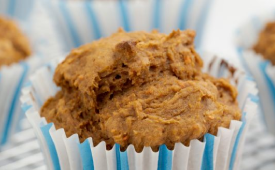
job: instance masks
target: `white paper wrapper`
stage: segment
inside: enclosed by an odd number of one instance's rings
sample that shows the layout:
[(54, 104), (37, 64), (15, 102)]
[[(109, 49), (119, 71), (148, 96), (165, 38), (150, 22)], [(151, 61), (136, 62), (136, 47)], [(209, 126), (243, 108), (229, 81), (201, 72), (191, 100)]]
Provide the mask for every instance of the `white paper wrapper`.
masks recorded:
[(250, 72), (254, 78), (257, 84), (259, 91), (260, 102), (263, 113), (264, 113), (263, 118), (267, 125), (268, 129), (271, 133), (275, 134), (275, 68), (270, 62), (266, 60), (260, 55), (255, 53), (252, 49), (253, 45), (257, 42), (260, 31), (264, 28), (267, 23), (271, 21), (275, 21), (274, 11), (268, 13), (264, 14), (266, 15), (255, 16), (250, 20), (238, 29), (236, 36), (237, 49), (246, 68), (248, 72)]
[[(53, 38), (54, 37), (53, 25), (47, 18), (46, 12), (41, 10), (41, 5), (37, 4), (35, 0), (0, 0), (0, 15), (14, 20), (27, 37), (31, 45), (32, 55), (28, 57), (28, 59), (19, 63), (16, 63), (9, 66), (2, 66), (0, 69), (0, 146), (7, 143), (7, 142), (10, 137), (15, 131), (20, 130), (19, 124), (18, 122), (24, 115), (19, 101), (21, 89), (28, 79), (29, 74), (31, 73), (44, 63), (42, 62), (49, 57), (49, 54), (55, 52), (60, 54), (62, 50), (57, 44), (57, 40)], [(43, 32), (41, 32), (41, 28), (43, 28)], [(51, 41), (47, 40), (51, 37)], [(39, 13), (36, 12), (39, 10)]]
[(205, 71), (216, 77), (230, 77), (231, 82), (238, 87), (239, 91), (238, 100), (243, 115), (241, 121), (231, 121), (230, 128), (219, 128), (217, 136), (206, 134), (203, 142), (196, 140), (192, 140), (188, 148), (180, 143), (177, 143), (174, 150), (168, 150), (165, 145), (160, 146), (159, 152), (154, 152), (146, 146), (141, 153), (136, 153), (133, 146), (129, 146), (125, 152), (120, 152), (119, 145), (115, 145), (112, 150), (106, 151), (105, 143), (101, 142), (98, 146), (94, 147), (91, 138), (80, 144), (79, 139), (77, 134), (67, 138), (63, 129), (56, 130), (52, 123), (48, 124), (44, 118), (40, 116), (39, 111), (42, 105), (49, 97), (54, 95), (58, 90), (52, 80), (55, 68), (62, 59), (53, 61), (45, 67), (38, 70), (35, 74), (31, 76), (31, 83), (22, 90), (23, 95), (21, 96), (22, 108), (26, 111), (26, 115), (33, 127), (38, 138), (48, 166), (51, 169), (103, 169), (114, 170), (118, 169), (143, 170), (154, 170), (158, 169), (162, 170), (179, 169), (198, 170), (205, 169), (210, 170), (215, 169), (217, 170), (238, 169), (241, 154), (246, 132), (250, 121), (257, 109), (257, 102), (255, 98), (257, 91), (255, 83), (240, 70), (236, 70), (233, 74), (229, 70), (226, 63), (221, 59), (209, 53), (201, 55), (205, 62), (204, 71)]
[(55, 0), (44, 0), (45, 5), (56, 20), (56, 25), (62, 36), (63, 34), (63, 39), (68, 51), (73, 47), (77, 47), (90, 42), (101, 37), (106, 37), (117, 31), (120, 26), (126, 31), (132, 31), (139, 30), (150, 31), (157, 28), (160, 32), (169, 33), (174, 29), (193, 29), (197, 31), (196, 42), (197, 48), (201, 41), (208, 12), (212, 2), (212, 0), (128, 0), (109, 0), (105, 1), (99, 0), (92, 1), (86, 0), (77, 1)]

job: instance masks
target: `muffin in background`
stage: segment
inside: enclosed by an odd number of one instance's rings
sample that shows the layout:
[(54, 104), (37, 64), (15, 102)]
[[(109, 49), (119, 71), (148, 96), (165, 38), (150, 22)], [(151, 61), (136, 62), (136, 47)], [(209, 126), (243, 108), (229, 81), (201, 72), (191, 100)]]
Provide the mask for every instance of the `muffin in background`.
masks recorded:
[(265, 26), (263, 30), (259, 33), (259, 37), (256, 44), (255, 44), (253, 48), (255, 52), (261, 54), (265, 59), (270, 61), (274, 66), (275, 64), (275, 22), (268, 22)]
[(0, 17), (1, 16), (0, 23), (0, 147), (13, 142), (11, 141), (13, 134), (30, 127), (28, 124), (21, 123), (21, 120), (25, 118), (20, 103), (20, 95), (22, 88), (28, 81), (29, 76), (35, 69), (43, 64), (56, 54), (65, 53), (62, 49), (62, 44), (56, 31), (53, 27), (52, 21), (41, 1), (33, 0), (18, 0), (14, 1), (8, 0), (0, 0)]
[(29, 56), (31, 55), (31, 48), (29, 42), (27, 38), (21, 31), (14, 21), (5, 18), (1, 16), (0, 17), (0, 67), (4, 65), (10, 65), (10, 64), (18, 62), (25, 59)]

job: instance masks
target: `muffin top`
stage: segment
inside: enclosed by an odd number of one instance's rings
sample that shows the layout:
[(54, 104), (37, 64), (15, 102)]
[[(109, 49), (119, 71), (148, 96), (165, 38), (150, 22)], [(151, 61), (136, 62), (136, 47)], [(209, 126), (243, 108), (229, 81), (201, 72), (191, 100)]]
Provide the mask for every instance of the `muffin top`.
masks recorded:
[(260, 32), (257, 43), (255, 44), (253, 48), (255, 52), (261, 54), (264, 58), (268, 60), (274, 65), (275, 65), (275, 22), (271, 22), (267, 23), (264, 29)]
[(174, 31), (168, 35), (162, 34), (155, 31), (148, 33), (142, 31), (128, 33), (120, 30), (108, 38), (107, 37), (73, 50), (67, 57), (56, 69), (54, 77), (55, 83), (61, 87), (61, 91), (47, 101), (41, 109), (41, 115), (45, 117), (48, 122), (53, 122), (57, 128), (64, 128), (67, 136), (77, 133), (82, 143), (87, 138), (92, 137), (94, 146), (105, 140), (108, 150), (117, 142), (124, 151), (131, 143), (137, 152), (141, 152), (144, 146), (149, 146), (156, 152), (161, 144), (165, 144), (169, 149), (173, 149), (175, 143), (180, 142), (186, 145), (193, 139), (201, 139), (205, 133), (217, 134), (218, 127), (228, 127), (232, 119), (239, 120), (241, 115), (236, 98), (238, 92), (226, 79), (217, 79), (201, 72), (203, 62), (194, 49), (195, 32), (190, 30), (184, 31)]
[(13, 63), (17, 62), (26, 58), (30, 55), (31, 52), (29, 43), (27, 39), (19, 29), (15, 23), (13, 21), (0, 17), (0, 67), (4, 65), (9, 65)]

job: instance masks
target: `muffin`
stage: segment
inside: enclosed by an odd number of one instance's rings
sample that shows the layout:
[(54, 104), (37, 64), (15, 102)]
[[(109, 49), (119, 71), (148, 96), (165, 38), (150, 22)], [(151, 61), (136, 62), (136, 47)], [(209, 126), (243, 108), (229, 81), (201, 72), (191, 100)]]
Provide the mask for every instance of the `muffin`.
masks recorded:
[(1, 17), (0, 18), (0, 67), (4, 65), (9, 65), (15, 63), (16, 63), (27, 58), (31, 54), (31, 50), (30, 45), (27, 38), (25, 36), (14, 22), (8, 19)]
[(240, 69), (235, 69), (232, 65), (213, 54), (204, 53), (200, 56), (196, 53), (193, 43), (195, 36), (195, 31), (174, 31), (168, 35), (162, 34), (155, 31), (148, 33), (140, 31), (127, 33), (120, 29), (118, 32), (107, 38), (101, 39), (73, 50), (66, 58), (58, 58), (37, 70), (31, 77), (29, 85), (22, 90), (23, 94), (21, 100), (23, 109), (34, 130), (44, 154), (48, 169), (149, 169), (210, 169), (214, 167), (218, 169), (234, 169), (238, 168), (246, 133), (252, 116), (257, 110), (255, 83)]
[(261, 54), (265, 59), (270, 61), (274, 66), (275, 64), (275, 22), (270, 22), (266, 24), (264, 29), (259, 33), (259, 36), (257, 41), (253, 48), (255, 52)]
[(216, 136), (219, 127), (229, 128), (231, 120), (240, 120), (241, 112), (238, 105), (236, 88), (230, 84), (228, 80), (223, 78), (215, 78), (201, 71), (203, 61), (194, 49), (194, 42), (195, 32), (190, 30), (184, 31), (177, 30), (167, 35), (156, 32), (148, 33), (140, 31), (127, 33), (121, 30), (107, 38), (103, 38), (73, 50), (62, 63), (57, 66), (54, 76), (54, 81), (61, 89), (55, 96), (46, 101), (41, 109), (41, 116), (45, 117), (48, 122), (53, 122), (57, 129), (64, 128), (67, 137), (78, 133), (81, 142), (92, 136), (94, 147), (102, 141), (106, 141), (107, 149), (111, 149), (115, 143), (119, 144), (122, 150), (126, 150), (129, 145), (133, 145), (138, 153), (145, 147), (151, 147), (154, 152), (158, 151), (160, 145), (165, 144), (169, 150), (174, 149), (175, 143), (179, 142), (188, 146), (192, 139), (202, 139), (207, 132)]

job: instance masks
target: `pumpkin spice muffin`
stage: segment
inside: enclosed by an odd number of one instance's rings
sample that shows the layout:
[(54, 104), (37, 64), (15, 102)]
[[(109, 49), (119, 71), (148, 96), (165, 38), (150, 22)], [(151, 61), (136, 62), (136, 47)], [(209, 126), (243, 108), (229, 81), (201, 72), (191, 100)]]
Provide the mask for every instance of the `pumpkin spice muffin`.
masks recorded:
[(28, 57), (31, 53), (30, 47), (29, 43), (27, 39), (19, 29), (15, 23), (13, 21), (0, 17), (0, 67), (4, 65), (10, 65), (10, 64), (18, 62)]
[(257, 42), (254, 46), (253, 48), (256, 53), (262, 54), (263, 57), (268, 60), (274, 65), (275, 65), (275, 22), (270, 22), (268, 23), (267, 23), (264, 29), (260, 32), (259, 37)]
[(131, 143), (137, 152), (141, 152), (144, 146), (149, 146), (156, 152), (160, 145), (164, 144), (170, 149), (174, 148), (175, 143), (180, 142), (186, 145), (193, 139), (201, 139), (207, 132), (216, 135), (218, 127), (229, 127), (231, 120), (240, 120), (241, 114), (236, 98), (238, 91), (225, 79), (217, 79), (201, 72), (203, 62), (194, 49), (195, 32), (190, 30), (184, 31), (174, 31), (169, 35), (162, 34), (155, 31), (151, 33), (141, 32), (134, 32), (128, 33), (120, 30), (108, 38), (107, 37), (73, 50), (69, 55), (56, 69), (54, 77), (55, 83), (61, 87), (61, 91), (47, 101), (41, 109), (41, 116), (45, 117), (48, 122), (53, 122), (56, 128), (64, 128), (67, 136), (77, 133), (82, 143), (87, 138), (92, 137), (94, 146), (105, 140), (108, 150), (117, 142), (124, 151)]

